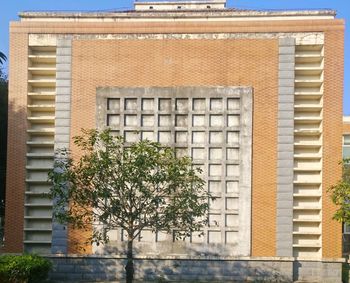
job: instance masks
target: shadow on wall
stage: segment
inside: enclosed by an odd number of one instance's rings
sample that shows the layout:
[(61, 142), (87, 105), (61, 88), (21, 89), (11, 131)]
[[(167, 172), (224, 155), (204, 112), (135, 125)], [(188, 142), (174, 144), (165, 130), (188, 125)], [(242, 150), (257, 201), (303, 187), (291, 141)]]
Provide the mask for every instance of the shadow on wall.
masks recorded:
[[(202, 260), (196, 259), (192, 260), (170, 259), (161, 260), (159, 259), (136, 259), (134, 263), (135, 265), (135, 282), (239, 282), (293, 282), (292, 277), (292, 262), (276, 263), (256, 261), (228, 260), (210, 259), (212, 260)], [(120, 258), (100, 258), (94, 257), (76, 258), (51, 258), (54, 263), (54, 268), (50, 277), (55, 282), (69, 282), (108, 281), (125, 280), (125, 272), (124, 268), (125, 260)]]
[[(143, 258), (139, 257), (134, 259), (135, 271), (135, 282), (244, 282), (293, 282), (293, 262), (289, 261), (238, 260), (226, 260), (220, 259), (218, 255), (192, 256), (191, 259), (178, 259), (185, 254), (170, 255), (161, 259), (156, 259), (154, 255), (148, 254), (143, 254)], [(54, 268), (51, 274), (51, 279), (60, 282), (108, 281), (125, 280), (125, 272), (124, 267), (126, 263), (124, 256), (106, 255), (96, 255), (84, 257), (51, 257), (54, 263)], [(136, 246), (135, 255), (139, 252)], [(122, 255), (123, 250), (119, 250)]]
[(185, 281), (190, 282), (258, 282), (292, 282), (290, 277), (281, 273), (281, 271), (272, 264), (268, 262), (246, 261), (226, 261), (212, 259), (214, 260), (165, 260), (163, 264), (159, 267), (158, 261), (149, 261), (141, 264), (147, 266), (147, 268), (139, 267), (142, 265), (137, 263), (136, 264), (136, 274), (140, 274), (144, 280), (150, 280), (161, 282)]
[[(153, 242), (140, 241), (134, 244), (134, 257), (140, 258), (135, 260), (135, 277), (139, 279), (148, 280), (163, 280), (164, 282), (176, 280), (198, 282), (198, 279), (209, 281), (218, 280), (222, 282), (252, 280), (256, 282), (283, 282), (292, 281), (293, 265), (291, 262), (283, 262), (236, 260), (225, 260), (219, 259), (226, 257), (233, 258), (232, 251), (237, 251), (237, 244), (218, 244), (192, 243), (180, 240), (172, 242), (172, 235), (167, 241)], [(113, 241), (100, 249), (101, 255), (120, 255), (121, 259), (126, 253), (126, 242), (121, 242)], [(174, 259), (179, 257), (192, 259), (194, 260), (178, 259)], [(161, 258), (164, 260), (154, 259), (150, 258)], [(147, 260), (142, 258), (147, 257)]]
[(6, 163), (7, 157), (6, 159), (7, 149), (7, 123), (8, 117), (7, 119), (8, 109), (8, 85), (6, 80), (3, 80), (0, 76), (0, 248), (2, 247), (3, 241), (3, 230), (5, 210), (5, 205), (6, 171)]
[[(22, 252), (17, 241), (23, 241), (23, 236), (17, 234), (22, 232), (23, 228), (19, 227), (12, 229), (11, 224), (15, 223), (18, 219), (23, 219), (23, 215), (24, 211), (18, 208), (23, 207), (24, 195), (18, 193), (24, 190), (24, 177), (23, 172), (25, 166), (17, 162), (25, 157), (26, 149), (26, 131), (27, 127), (26, 123), (27, 111), (25, 107), (19, 107), (8, 98), (8, 84), (0, 86), (0, 123), (0, 203), (2, 202), (3, 206), (0, 210), (0, 216), (3, 216), (4, 237), (3, 248), (4, 252)], [(6, 185), (8, 172), (11, 175), (11, 190), (6, 191)], [(9, 163), (12, 168), (16, 168), (16, 171), (9, 171), (5, 169)], [(11, 144), (7, 144), (7, 140), (12, 140)], [(11, 155), (11, 159), (7, 160), (7, 155)], [(12, 189), (13, 188), (21, 188), (20, 191)], [(8, 214), (12, 209), (12, 215)], [(5, 239), (11, 239), (8, 241)]]

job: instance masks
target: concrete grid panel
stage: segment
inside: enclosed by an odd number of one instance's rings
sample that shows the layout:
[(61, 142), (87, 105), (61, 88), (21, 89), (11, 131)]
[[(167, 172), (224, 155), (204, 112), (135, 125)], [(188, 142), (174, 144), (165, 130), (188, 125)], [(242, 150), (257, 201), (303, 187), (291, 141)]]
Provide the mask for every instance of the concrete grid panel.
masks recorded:
[[(210, 202), (209, 225), (204, 230), (205, 236), (201, 239), (193, 236), (189, 242), (196, 243), (207, 243), (208, 252), (216, 245), (220, 245), (224, 253), (231, 254), (249, 255), (250, 249), (250, 218), (251, 186), (250, 182), (251, 152), (251, 89), (226, 87), (218, 88), (187, 87), (171, 88), (97, 88), (97, 128), (111, 127), (112, 132), (123, 137), (127, 143), (132, 143), (142, 139), (147, 139), (158, 142), (174, 148), (178, 156), (188, 155), (192, 158), (195, 165), (202, 170), (202, 177), (206, 182), (208, 189), (217, 199)], [(143, 231), (141, 242), (158, 242), (162, 239), (170, 238), (160, 234), (153, 234), (149, 231)], [(120, 230), (113, 233), (121, 235), (112, 237), (123, 241), (123, 234)]]

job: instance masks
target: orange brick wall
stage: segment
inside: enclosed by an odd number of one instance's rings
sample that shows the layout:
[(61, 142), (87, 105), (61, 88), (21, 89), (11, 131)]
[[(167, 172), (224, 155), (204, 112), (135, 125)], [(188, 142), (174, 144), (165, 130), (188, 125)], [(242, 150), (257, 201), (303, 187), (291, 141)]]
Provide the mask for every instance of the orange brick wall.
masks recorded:
[(26, 153), (27, 105), (27, 72), (28, 36), (25, 34), (11, 34), (10, 41), (9, 103), (8, 138), (7, 157), (6, 196), (5, 243), (4, 252), (23, 252), (23, 235), (24, 213), (24, 202)]
[[(81, 128), (95, 128), (95, 118), (96, 87), (111, 86), (194, 86), (254, 86), (253, 175), (253, 223), (252, 248), (254, 256), (275, 256), (275, 248), (276, 181), (277, 129), (278, 51), (278, 40), (145, 40), (101, 41), (75, 40), (73, 44), (72, 55), (72, 122), (71, 135), (79, 134)], [(83, 239), (82, 235), (70, 231), (70, 238)], [(71, 146), (74, 151), (74, 143)]]
[(344, 20), (340, 19), (332, 20), (314, 20), (296, 21), (292, 20), (286, 21), (281, 21), (277, 20), (271, 21), (243, 21), (231, 22), (219, 21), (221, 22), (211, 21), (182, 22), (178, 21), (160, 22), (155, 21), (143, 22), (97, 22), (66, 22), (62, 23), (54, 22), (12, 22), (10, 25), (12, 33), (24, 33), (22, 32), (34, 33), (85, 34), (108, 34), (110, 33), (125, 34), (170, 33), (225, 33), (236, 32), (240, 33), (245, 32), (316, 32), (338, 30), (344, 30)]
[(344, 48), (344, 35), (343, 31), (325, 32), (325, 41), (324, 78), (325, 76), (323, 102), (324, 106), (323, 115), (323, 187), (322, 210), (322, 257), (327, 258), (331, 258), (340, 257), (342, 253), (342, 244), (340, 240), (342, 236), (341, 224), (332, 219), (336, 207), (333, 205), (327, 192), (327, 190), (331, 185), (336, 183), (341, 177), (341, 168), (338, 164), (342, 157), (342, 117), (343, 106), (342, 102), (343, 92), (343, 70), (344, 60), (343, 56)]

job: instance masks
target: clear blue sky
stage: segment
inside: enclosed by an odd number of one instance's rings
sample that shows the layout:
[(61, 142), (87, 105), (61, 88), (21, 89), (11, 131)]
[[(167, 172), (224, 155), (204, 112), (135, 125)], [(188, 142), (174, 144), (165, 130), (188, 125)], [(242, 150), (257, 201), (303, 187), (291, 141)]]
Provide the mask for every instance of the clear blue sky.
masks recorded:
[[(133, 6), (133, 0), (71, 0), (8, 0), (3, 0), (1, 4), (0, 15), (0, 50), (8, 55), (8, 26), (10, 21), (18, 19), (17, 13), (21, 11), (63, 10), (74, 11), (110, 10), (116, 10), (131, 9)], [(242, 9), (286, 9), (331, 8), (338, 12), (338, 18), (350, 19), (350, 0), (227, 0), (227, 6)], [(344, 115), (350, 115), (350, 32), (347, 27), (346, 32), (345, 57), (344, 101)]]

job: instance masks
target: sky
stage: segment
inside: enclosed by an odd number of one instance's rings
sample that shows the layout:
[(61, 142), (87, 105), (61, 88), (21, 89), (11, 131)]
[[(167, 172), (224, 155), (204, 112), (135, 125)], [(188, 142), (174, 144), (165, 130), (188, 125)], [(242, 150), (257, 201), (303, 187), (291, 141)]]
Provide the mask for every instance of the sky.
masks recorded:
[[(0, 9), (0, 50), (8, 56), (9, 34), (8, 29), (10, 21), (18, 20), (17, 12), (24, 11), (104, 11), (133, 9), (133, 0), (58, 0), (3, 0)], [(231, 8), (246, 9), (257, 9), (261, 10), (268, 9), (306, 9), (329, 8), (337, 11), (337, 18), (343, 18), (346, 22), (350, 20), (350, 0), (227, 0), (227, 7)], [(345, 65), (344, 88), (344, 115), (350, 115), (350, 32), (347, 24), (345, 39)]]

